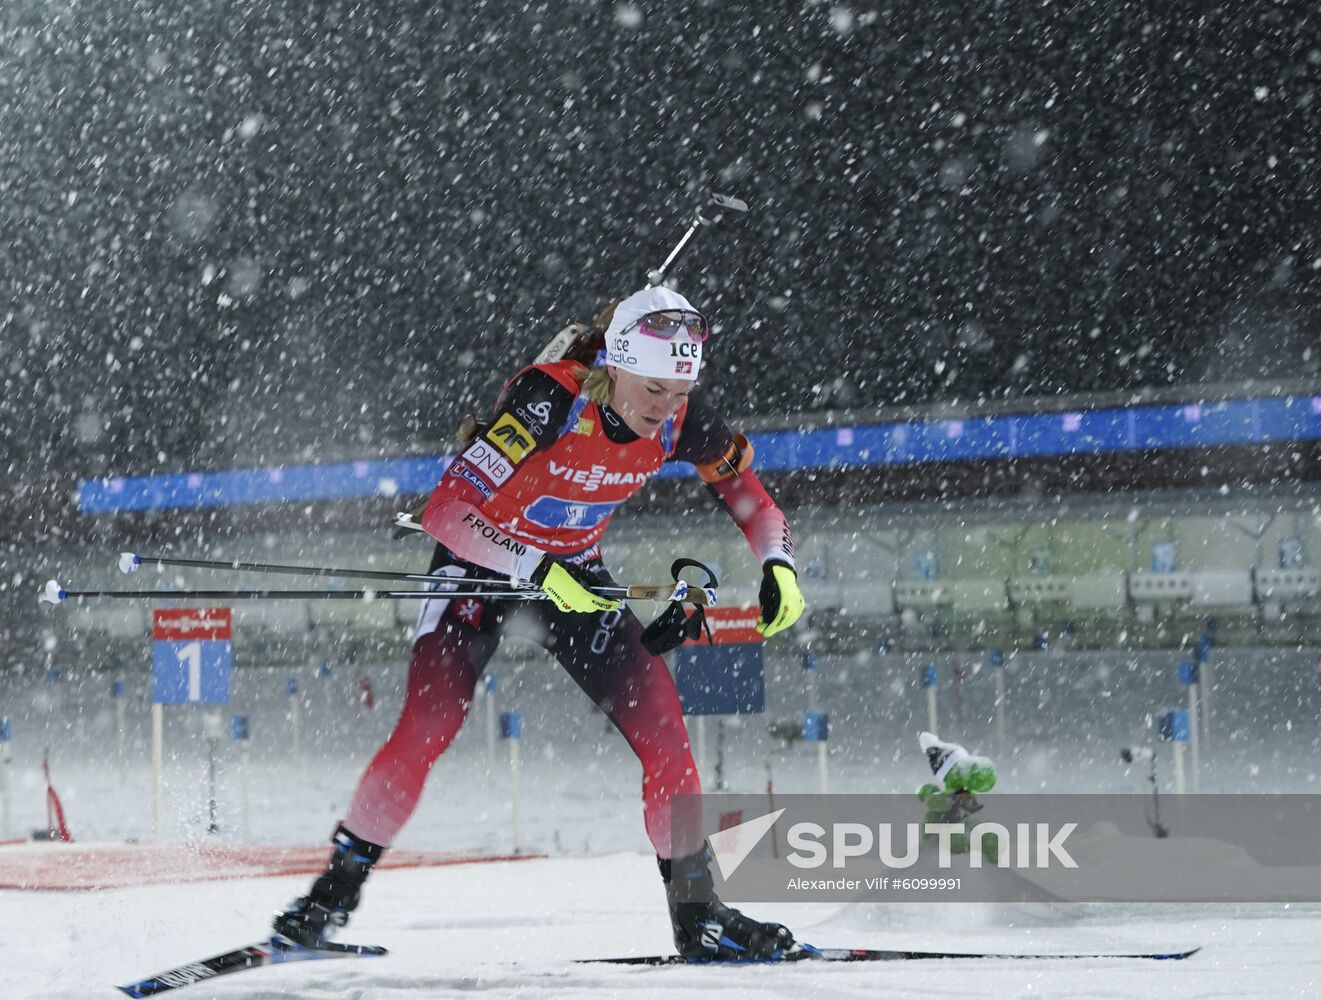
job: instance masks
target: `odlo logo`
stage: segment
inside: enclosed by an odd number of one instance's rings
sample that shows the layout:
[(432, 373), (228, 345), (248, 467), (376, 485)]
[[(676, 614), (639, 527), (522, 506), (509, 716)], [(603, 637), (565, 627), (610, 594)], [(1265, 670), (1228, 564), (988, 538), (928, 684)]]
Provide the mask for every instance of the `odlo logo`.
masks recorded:
[(549, 423), (551, 412), (551, 405), (549, 401), (544, 400), (526, 406), (517, 408), (518, 415), (530, 424), (543, 425)]

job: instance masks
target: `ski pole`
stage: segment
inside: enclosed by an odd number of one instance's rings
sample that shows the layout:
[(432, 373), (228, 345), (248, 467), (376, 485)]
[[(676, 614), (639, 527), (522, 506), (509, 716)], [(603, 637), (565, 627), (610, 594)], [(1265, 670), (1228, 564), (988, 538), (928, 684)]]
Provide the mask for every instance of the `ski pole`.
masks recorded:
[[(496, 597), (519, 600), (548, 600), (548, 595), (538, 589), (470, 590), (459, 589), (384, 591), (361, 590), (351, 591), (289, 590), (204, 590), (116, 591), (112, 590), (70, 591), (50, 579), (39, 594), (39, 602), (58, 604), (73, 598), (244, 600), (320, 600), (437, 599), (486, 598)], [(670, 584), (590, 588), (600, 596), (624, 600), (674, 601), (706, 607), (717, 603), (714, 588), (692, 587), (682, 581)]]
[(108, 590), (68, 591), (53, 580), (47, 583), (39, 598), (42, 602), (58, 604), (70, 599), (87, 598), (241, 600), (345, 600), (364, 601), (380, 599), (412, 599), (486, 597), (496, 596), (517, 599), (539, 599), (546, 596), (538, 591), (436, 591), (418, 590), (394, 591), (348, 590), (344, 591), (255, 589), (251, 590), (204, 590), (192, 589), (144, 591), (120, 591)]
[[(703, 216), (703, 210), (699, 210), (695, 219), (660, 267), (648, 273), (648, 288), (661, 284), (668, 269), (702, 224), (715, 224), (724, 217), (721, 211), (710, 213), (710, 218)], [(720, 210), (743, 212), (748, 210), (747, 203), (735, 197), (713, 193), (710, 202)]]
[[(320, 577), (349, 577), (370, 579), (427, 582), (432, 583), (444, 581), (445, 577), (417, 573), (279, 564), (251, 563), (239, 560), (210, 560), (178, 558), (122, 552), (117, 565), (122, 573), (131, 574), (143, 565), (183, 567), (228, 571)], [(498, 585), (509, 583), (508, 579), (464, 577), (461, 582)]]

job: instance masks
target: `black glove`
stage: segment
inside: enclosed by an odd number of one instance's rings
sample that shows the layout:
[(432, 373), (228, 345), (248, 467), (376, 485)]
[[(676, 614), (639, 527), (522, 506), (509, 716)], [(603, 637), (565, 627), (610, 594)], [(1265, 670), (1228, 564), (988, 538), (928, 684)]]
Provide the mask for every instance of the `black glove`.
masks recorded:
[(704, 628), (709, 642), (713, 642), (706, 620), (704, 610), (701, 606), (696, 607), (691, 615), (685, 615), (683, 607), (680, 603), (674, 603), (645, 628), (641, 636), (641, 641), (645, 649), (653, 655), (660, 655), (682, 645), (685, 640), (698, 640)]

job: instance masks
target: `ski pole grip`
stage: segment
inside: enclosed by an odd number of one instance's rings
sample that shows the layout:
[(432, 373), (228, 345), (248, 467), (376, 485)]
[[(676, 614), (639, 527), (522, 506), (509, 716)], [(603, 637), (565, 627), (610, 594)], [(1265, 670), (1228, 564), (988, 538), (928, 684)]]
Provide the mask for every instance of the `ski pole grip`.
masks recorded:
[(677, 582), (683, 569), (691, 567), (699, 569), (707, 576), (706, 582), (700, 585), (702, 589), (714, 589), (718, 587), (718, 581), (713, 571), (706, 565), (694, 559), (682, 557), (675, 560), (672, 564), (671, 575)]
[(670, 602), (687, 603), (696, 606), (711, 606), (716, 604), (715, 591), (711, 588), (700, 588), (687, 585), (681, 581), (677, 584), (659, 585), (637, 584), (624, 588), (626, 598), (632, 600), (648, 600), (658, 602)]

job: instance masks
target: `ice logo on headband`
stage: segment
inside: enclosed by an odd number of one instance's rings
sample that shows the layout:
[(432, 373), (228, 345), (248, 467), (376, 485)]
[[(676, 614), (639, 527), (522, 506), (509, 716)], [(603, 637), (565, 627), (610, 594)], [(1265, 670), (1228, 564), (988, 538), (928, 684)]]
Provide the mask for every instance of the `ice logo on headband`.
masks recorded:
[[(704, 336), (706, 323), (699, 312), (681, 295), (671, 289), (658, 287), (640, 290), (625, 298), (616, 309), (606, 333), (607, 363), (643, 377), (696, 381), (701, 365), (701, 343), (690, 335), (690, 327), (699, 329)], [(667, 314), (645, 323), (653, 314)]]
[(674, 378), (694, 377), (701, 360), (701, 345), (685, 337), (682, 341), (677, 338), (669, 342), (670, 356), (674, 365)]

